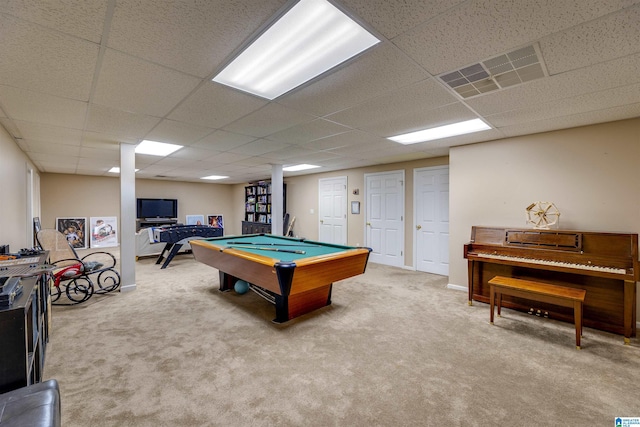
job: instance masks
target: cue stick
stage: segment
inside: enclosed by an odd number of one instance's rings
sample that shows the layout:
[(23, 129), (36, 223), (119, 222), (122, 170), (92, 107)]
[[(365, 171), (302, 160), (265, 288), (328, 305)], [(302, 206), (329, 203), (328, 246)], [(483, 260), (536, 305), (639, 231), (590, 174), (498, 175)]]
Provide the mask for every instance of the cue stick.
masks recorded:
[(299, 246), (317, 247), (320, 245), (313, 245), (304, 243), (296, 244), (291, 244), (269, 243), (247, 242), (242, 242), (230, 241), (232, 242), (227, 242), (228, 245), (260, 245), (281, 246)]
[[(298, 250), (293, 250), (283, 249), (268, 247), (253, 247), (239, 246), (243, 249), (252, 249), (269, 251), (282, 252), (292, 253), (299, 254), (306, 254), (306, 251)], [(234, 246), (230, 246), (228, 247), (232, 247)]]

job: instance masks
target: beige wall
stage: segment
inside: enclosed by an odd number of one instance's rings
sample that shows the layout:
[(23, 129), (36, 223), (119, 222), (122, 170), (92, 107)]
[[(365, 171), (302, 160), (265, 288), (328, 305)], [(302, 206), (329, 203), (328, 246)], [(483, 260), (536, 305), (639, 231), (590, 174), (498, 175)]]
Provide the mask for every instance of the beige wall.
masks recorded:
[(467, 287), (467, 264), (463, 257), (463, 245), (468, 242), (472, 225), (491, 225), (525, 227), (525, 207), (535, 201), (553, 201), (561, 213), (560, 228), (595, 231), (640, 233), (640, 119), (628, 120), (525, 136), (479, 144), (451, 148), (450, 155), (450, 267), (449, 283)]
[[(60, 174), (43, 174), (41, 179), (42, 197), (42, 214), (41, 219), (43, 228), (54, 228), (56, 217), (76, 217), (111, 216), (120, 217), (120, 202), (119, 179), (115, 177), (103, 177)], [(180, 222), (185, 222), (186, 215), (197, 214), (222, 214), (225, 222), (225, 234), (240, 234), (240, 221), (235, 221), (242, 213), (234, 203), (234, 186), (205, 183), (178, 182), (154, 180), (136, 180), (136, 197), (159, 198), (178, 198), (178, 218)]]
[[(33, 247), (32, 233), (33, 227), (32, 216), (40, 216), (39, 191), (39, 175), (38, 171), (16, 144), (11, 136), (0, 126), (0, 188), (0, 245), (9, 245), (12, 252), (17, 252), (20, 248)], [(28, 189), (29, 183), (28, 174), (30, 169), (32, 173), (33, 187), (32, 208), (29, 210)]]
[[(404, 262), (406, 266), (413, 266), (413, 238), (414, 234), (413, 225), (413, 170), (418, 168), (447, 165), (448, 157), (440, 157), (408, 162), (404, 162), (342, 171), (285, 178), (287, 189), (287, 212), (296, 217), (296, 221), (294, 225), (294, 233), (299, 236), (311, 239), (317, 239), (319, 222), (318, 213), (319, 202), (318, 185), (319, 179), (346, 176), (347, 180), (347, 188), (349, 207), (347, 216), (348, 238), (348, 245), (365, 245), (365, 212), (366, 207), (365, 192), (365, 174), (392, 171), (404, 171), (405, 177), (405, 241)], [(350, 201), (361, 201), (361, 214), (350, 214)], [(359, 195), (353, 195), (353, 189), (359, 189)]]

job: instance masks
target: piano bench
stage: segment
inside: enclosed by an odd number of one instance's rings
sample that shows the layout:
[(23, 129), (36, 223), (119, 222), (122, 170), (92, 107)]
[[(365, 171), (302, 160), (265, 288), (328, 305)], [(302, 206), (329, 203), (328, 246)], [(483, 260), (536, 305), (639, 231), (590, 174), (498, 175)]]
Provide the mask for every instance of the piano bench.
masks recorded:
[(576, 332), (576, 348), (580, 350), (580, 340), (582, 333), (583, 304), (586, 294), (585, 290), (566, 287), (533, 281), (508, 277), (496, 276), (487, 282), (490, 284), (490, 323), (493, 324), (494, 318), (494, 308), (497, 299), (497, 307), (498, 317), (501, 313), (502, 295), (506, 295), (572, 308), (574, 309), (574, 320)]

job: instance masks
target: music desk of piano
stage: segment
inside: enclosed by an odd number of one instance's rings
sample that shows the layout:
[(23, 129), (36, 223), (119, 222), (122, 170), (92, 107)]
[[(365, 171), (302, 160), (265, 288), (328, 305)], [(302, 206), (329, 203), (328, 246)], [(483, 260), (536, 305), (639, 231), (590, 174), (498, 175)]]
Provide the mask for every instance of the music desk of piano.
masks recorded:
[[(631, 337), (636, 337), (636, 283), (640, 278), (640, 271), (638, 259), (638, 234), (624, 233), (608, 233), (566, 230), (544, 230), (473, 226), (469, 243), (464, 245), (464, 256), (468, 261), (469, 305), (474, 300), (489, 304), (490, 286), (487, 282), (496, 276), (513, 277), (586, 290), (583, 316), (584, 326), (623, 335), (625, 344), (629, 343)], [(550, 318), (572, 322), (573, 314), (569, 308), (537, 302), (533, 308), (530, 301), (515, 297), (504, 297), (503, 307), (528, 312), (532, 308), (548, 313)]]

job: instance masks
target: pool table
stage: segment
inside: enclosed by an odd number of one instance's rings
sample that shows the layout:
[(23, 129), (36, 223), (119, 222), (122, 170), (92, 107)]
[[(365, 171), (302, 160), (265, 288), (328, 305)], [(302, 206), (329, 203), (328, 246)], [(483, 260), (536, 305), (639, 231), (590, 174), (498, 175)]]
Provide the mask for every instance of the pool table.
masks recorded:
[(333, 282), (364, 273), (371, 248), (345, 246), (303, 239), (266, 234), (251, 234), (194, 240), (189, 243), (196, 260), (219, 270), (220, 284), (220, 291), (232, 290), (237, 280), (243, 280), (249, 283), (251, 289), (275, 305), (276, 315), (274, 322), (282, 323), (317, 309), (331, 304), (331, 292)]

